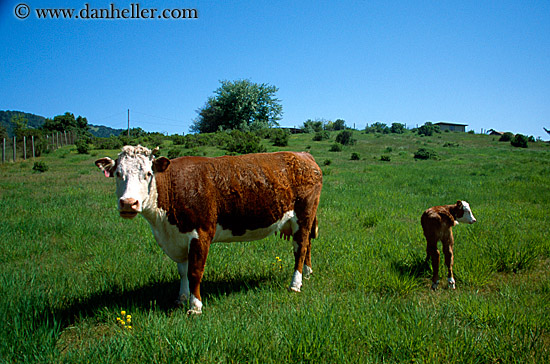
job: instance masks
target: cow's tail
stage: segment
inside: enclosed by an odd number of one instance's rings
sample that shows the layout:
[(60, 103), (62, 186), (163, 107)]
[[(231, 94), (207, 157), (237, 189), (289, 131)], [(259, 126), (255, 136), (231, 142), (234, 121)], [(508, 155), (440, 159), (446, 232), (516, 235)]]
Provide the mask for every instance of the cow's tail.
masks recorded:
[(317, 238), (319, 234), (318, 227), (318, 223), (317, 216), (315, 216), (312, 226), (310, 234), (310, 239)]

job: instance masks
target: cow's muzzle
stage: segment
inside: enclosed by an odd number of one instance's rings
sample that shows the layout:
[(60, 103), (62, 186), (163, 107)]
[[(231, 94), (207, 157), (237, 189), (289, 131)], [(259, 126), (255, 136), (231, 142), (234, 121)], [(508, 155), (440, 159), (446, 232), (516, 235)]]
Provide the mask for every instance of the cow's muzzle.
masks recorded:
[(131, 198), (121, 198), (119, 201), (119, 213), (121, 217), (130, 219), (135, 217), (140, 211), (140, 203), (138, 200)]

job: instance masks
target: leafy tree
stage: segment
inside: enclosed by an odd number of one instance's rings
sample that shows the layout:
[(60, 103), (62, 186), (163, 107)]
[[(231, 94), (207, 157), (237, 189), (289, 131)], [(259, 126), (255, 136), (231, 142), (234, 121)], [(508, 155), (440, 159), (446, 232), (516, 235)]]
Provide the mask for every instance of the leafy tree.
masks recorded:
[(75, 117), (73, 113), (67, 112), (65, 114), (56, 116), (52, 119), (46, 118), (44, 123), (42, 127), (45, 131), (49, 132), (53, 131), (58, 132), (70, 131), (75, 132), (80, 135), (86, 135), (90, 134), (88, 127), (88, 123), (86, 118), (81, 116)]
[(403, 134), (405, 131), (405, 125), (401, 123), (392, 123), (392, 125), (390, 128), (390, 132), (392, 133), (399, 134)]
[(221, 129), (228, 129), (246, 131), (252, 131), (269, 127), (277, 126), (282, 114), (282, 106), (279, 99), (275, 97), (278, 88), (270, 85), (253, 83), (247, 80), (232, 81), (220, 81), (221, 85), (215, 92), (215, 96), (209, 97), (204, 107), (197, 110), (198, 116), (194, 121), (190, 129), (193, 132), (204, 133), (215, 132)]
[(28, 119), (26, 118), (21, 114), (17, 114), (12, 117), (11, 122), (13, 123), (14, 127), (14, 135), (15, 135), (17, 139), (21, 139), (24, 136), (26, 136), (26, 132), (28, 129)]
[(388, 134), (390, 131), (389, 127), (385, 124), (380, 122), (376, 122), (372, 124), (370, 125), (372, 126), (368, 126), (365, 128), (365, 132), (368, 133), (379, 133)]
[(346, 128), (345, 121), (341, 119), (338, 119), (334, 121), (333, 126), (333, 130), (344, 130)]
[(230, 133), (231, 139), (227, 142), (226, 148), (230, 153), (237, 154), (257, 153), (266, 151), (266, 149), (261, 143), (261, 138), (249, 132), (243, 132), (239, 130), (234, 130)]
[(325, 129), (325, 127), (327, 124), (327, 122), (323, 120), (316, 120), (314, 121), (310, 119), (308, 119), (308, 120), (304, 122), (301, 128), (304, 132), (308, 133), (319, 132)]
[(6, 138), (8, 137), (8, 133), (6, 127), (2, 125), (0, 125), (0, 139)]
[(440, 127), (430, 122), (427, 122), (416, 130), (419, 135), (431, 136), (435, 133), (440, 133)]

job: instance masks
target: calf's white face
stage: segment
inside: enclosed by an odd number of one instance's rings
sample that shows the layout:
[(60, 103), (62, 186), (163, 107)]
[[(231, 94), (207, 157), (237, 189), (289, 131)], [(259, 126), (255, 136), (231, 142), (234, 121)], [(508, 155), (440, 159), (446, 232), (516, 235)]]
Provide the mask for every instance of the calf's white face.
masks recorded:
[(459, 222), (464, 223), (472, 224), (476, 222), (477, 221), (474, 216), (471, 210), (469, 203), (465, 201), (461, 201), (462, 205), (463, 212), (463, 216), (457, 219)]
[(120, 154), (116, 162), (107, 157), (96, 161), (96, 165), (105, 172), (106, 177), (116, 177), (116, 192), (118, 199), (118, 208), (121, 217), (128, 218), (133, 218), (139, 213), (143, 211), (143, 208), (152, 202), (152, 195), (156, 193), (154, 184), (153, 169), (153, 152), (140, 146), (136, 147), (125, 146)]

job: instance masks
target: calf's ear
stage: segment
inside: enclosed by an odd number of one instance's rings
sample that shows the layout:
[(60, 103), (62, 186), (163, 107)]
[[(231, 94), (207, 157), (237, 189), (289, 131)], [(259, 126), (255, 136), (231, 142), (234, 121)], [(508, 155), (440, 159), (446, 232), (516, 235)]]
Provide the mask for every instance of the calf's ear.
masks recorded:
[(117, 163), (110, 158), (106, 157), (102, 158), (95, 161), (96, 166), (103, 171), (106, 177), (113, 177), (114, 175), (115, 168), (116, 164)]
[(168, 158), (164, 157), (162, 157), (155, 159), (153, 162), (153, 171), (156, 173), (160, 172), (164, 172), (168, 167), (170, 163), (170, 161)]
[(462, 208), (463, 204), (462, 205), (462, 201), (458, 200), (456, 205), (457, 205), (458, 208)]

